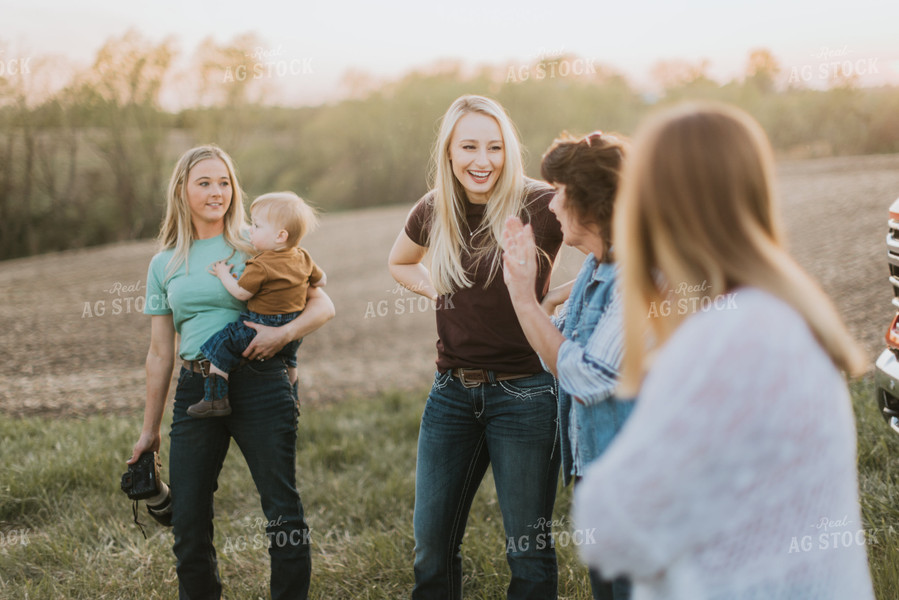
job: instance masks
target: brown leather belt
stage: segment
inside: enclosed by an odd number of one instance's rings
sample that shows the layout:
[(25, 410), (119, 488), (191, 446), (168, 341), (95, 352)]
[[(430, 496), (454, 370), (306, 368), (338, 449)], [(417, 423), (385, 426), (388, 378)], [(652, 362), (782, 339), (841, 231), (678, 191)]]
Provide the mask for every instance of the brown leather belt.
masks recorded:
[[(182, 366), (187, 370), (201, 374), (204, 378), (208, 376), (210, 371), (210, 361), (205, 359), (199, 360), (182, 360)], [(240, 365), (242, 365), (250, 361), (241, 358)]]
[(203, 375), (203, 377), (207, 377), (209, 373), (210, 361), (204, 359), (202, 360), (183, 360), (182, 364), (183, 368)]
[(534, 374), (508, 373), (504, 373), (492, 371), (486, 369), (470, 368), (456, 368), (451, 371), (451, 375), (458, 378), (464, 387), (471, 388), (481, 384), (518, 379), (532, 376)]

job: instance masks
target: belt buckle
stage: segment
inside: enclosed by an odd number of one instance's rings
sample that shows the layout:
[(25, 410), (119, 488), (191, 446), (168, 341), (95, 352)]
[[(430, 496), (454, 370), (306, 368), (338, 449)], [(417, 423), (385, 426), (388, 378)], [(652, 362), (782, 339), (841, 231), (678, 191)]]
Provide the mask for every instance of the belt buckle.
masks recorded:
[(204, 378), (209, 377), (209, 365), (210, 365), (209, 361), (202, 360), (198, 360), (197, 365), (199, 366), (200, 372)]
[(470, 369), (458, 368), (458, 376), (463, 387), (468, 388), (473, 388), (478, 386), (482, 382), (469, 381), (466, 377), (466, 371), (476, 371), (479, 369)]

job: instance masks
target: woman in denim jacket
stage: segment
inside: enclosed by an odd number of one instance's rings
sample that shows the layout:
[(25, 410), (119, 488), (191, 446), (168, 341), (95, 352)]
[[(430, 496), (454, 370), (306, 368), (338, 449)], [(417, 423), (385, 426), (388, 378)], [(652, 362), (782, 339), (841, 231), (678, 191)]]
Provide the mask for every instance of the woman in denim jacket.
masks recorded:
[[(633, 402), (613, 398), (621, 358), (622, 340), (621, 300), (616, 288), (616, 267), (613, 261), (610, 236), (613, 208), (624, 151), (623, 143), (615, 137), (597, 132), (580, 139), (562, 135), (544, 155), (541, 168), (543, 177), (555, 187), (556, 193), (549, 206), (561, 224), (565, 243), (581, 250), (588, 255), (565, 303), (556, 317), (548, 318), (544, 311), (553, 312), (556, 303), (549, 296), (540, 306), (533, 291), (537, 257), (532, 230), (515, 217), (508, 219), (504, 233), (504, 276), (517, 316), (528, 339), (548, 370), (557, 376), (559, 385), (559, 422), (562, 445), (562, 471), (566, 486), (572, 478), (578, 482), (587, 465), (604, 451), (630, 414)], [(627, 580), (605, 581), (592, 569), (590, 575), (594, 598), (620, 600), (630, 597)]]

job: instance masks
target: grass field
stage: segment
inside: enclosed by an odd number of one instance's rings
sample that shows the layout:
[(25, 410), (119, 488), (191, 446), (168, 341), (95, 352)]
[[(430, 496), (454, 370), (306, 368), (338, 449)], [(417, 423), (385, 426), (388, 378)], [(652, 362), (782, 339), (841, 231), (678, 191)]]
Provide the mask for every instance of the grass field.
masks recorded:
[[(0, 467), (0, 599), (161, 599), (178, 594), (170, 532), (145, 517), (149, 539), (145, 540), (131, 520), (130, 504), (117, 485), (140, 424), (137, 418), (97, 415), (81, 419), (25, 418), (0, 420), (3, 458)], [(355, 399), (305, 409), (301, 418), (298, 464), (301, 491), (313, 537), (313, 599), (394, 599), (408, 597), (412, 584), (413, 543), (411, 529), (416, 439), (425, 390), (420, 393), (385, 394), (370, 400)], [(858, 424), (860, 480), (870, 563), (879, 600), (899, 598), (899, 498), (899, 438), (886, 427), (871, 399), (872, 383), (863, 379), (852, 386)], [(231, 449), (222, 473), (216, 506), (217, 544), (227, 599), (267, 598), (268, 557), (262, 546), (264, 525), (255, 490), (239, 451)], [(465, 598), (503, 599), (508, 577), (500, 515), (489, 473), (475, 502), (464, 545)], [(585, 570), (579, 566), (573, 544), (559, 544), (560, 598), (586, 600), (590, 597)], [(556, 505), (557, 535), (569, 528), (570, 489), (562, 489)]]

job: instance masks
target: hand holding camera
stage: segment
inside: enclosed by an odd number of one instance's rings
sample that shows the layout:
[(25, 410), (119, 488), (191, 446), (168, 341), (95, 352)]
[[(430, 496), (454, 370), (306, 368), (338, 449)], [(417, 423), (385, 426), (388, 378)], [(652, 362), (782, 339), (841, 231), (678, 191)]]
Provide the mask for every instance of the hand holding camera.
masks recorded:
[(135, 523), (140, 524), (137, 519), (137, 501), (142, 500), (146, 501), (148, 513), (160, 524), (167, 527), (172, 525), (171, 491), (167, 484), (160, 478), (160, 460), (157, 452), (143, 452), (135, 463), (128, 465), (128, 471), (121, 477), (121, 488), (134, 503), (134, 511)]

